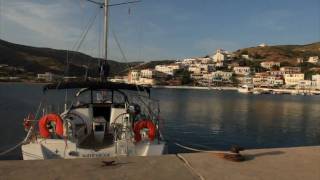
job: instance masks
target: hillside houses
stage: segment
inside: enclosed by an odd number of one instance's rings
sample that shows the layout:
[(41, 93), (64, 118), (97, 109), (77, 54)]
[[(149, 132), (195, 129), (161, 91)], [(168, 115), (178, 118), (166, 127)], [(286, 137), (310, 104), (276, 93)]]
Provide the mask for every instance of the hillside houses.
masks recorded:
[[(261, 61), (255, 64), (256, 66), (252, 66), (244, 61), (252, 62), (251, 57), (247, 56), (243, 57), (242, 55), (237, 57), (230, 53), (219, 48), (212, 56), (189, 58), (178, 60), (174, 63), (168, 64), (157, 65), (153, 68), (129, 71), (128, 80), (129, 83), (150, 85), (163, 84), (182, 84), (182, 79), (184, 78), (188, 80), (184, 82), (189, 85), (206, 86), (219, 82), (219, 85), (236, 86), (239, 84), (251, 84), (255, 87), (282, 88), (307, 88), (320, 89), (320, 75), (313, 75), (311, 79), (307, 79), (300, 66), (281, 66), (280, 61)], [(308, 57), (308, 63), (315, 63), (319, 60), (317, 56)], [(298, 58), (297, 63), (303, 63), (303, 58)], [(258, 69), (257, 70), (257, 65), (262, 68)]]
[(304, 79), (304, 74), (302, 73), (293, 73), (289, 74), (284, 74), (284, 77), (285, 83), (287, 87), (294, 86), (298, 85), (300, 81), (303, 81)]
[(308, 62), (314, 64), (318, 64), (320, 59), (319, 58), (318, 56), (311, 56), (310, 58), (309, 56)]
[(261, 67), (271, 70), (273, 67), (280, 67), (280, 62), (269, 61), (265, 61), (260, 63)]
[(155, 66), (155, 70), (159, 72), (165, 73), (165, 74), (173, 76), (177, 70), (181, 69), (181, 65), (179, 64), (171, 64), (167, 65), (159, 65)]
[(242, 67), (238, 66), (239, 67), (234, 67), (233, 70), (236, 75), (249, 75), (251, 72), (251, 68), (247, 66)]
[(289, 74), (300, 73), (301, 72), (301, 68), (299, 67), (294, 67), (284, 66), (286, 67), (281, 67), (280, 70), (283, 74)]

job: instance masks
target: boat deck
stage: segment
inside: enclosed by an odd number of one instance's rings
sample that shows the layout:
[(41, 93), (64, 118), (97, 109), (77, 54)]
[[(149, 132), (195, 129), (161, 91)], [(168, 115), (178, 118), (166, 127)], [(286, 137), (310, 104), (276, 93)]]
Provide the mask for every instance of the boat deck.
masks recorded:
[(95, 141), (93, 133), (91, 133), (79, 146), (79, 148), (88, 149), (95, 149), (97, 150), (113, 146), (114, 144), (114, 138), (113, 134), (105, 134), (103, 142), (100, 143)]
[(158, 180), (162, 179), (167, 180), (171, 179), (178, 180), (212, 179), (221, 180), (297, 180), (305, 179), (312, 180), (320, 180), (320, 146), (313, 146), (311, 147), (302, 147), (267, 149), (246, 150), (242, 152), (245, 158), (244, 162), (234, 162), (226, 160), (212, 153), (195, 153), (172, 155), (145, 157), (124, 157), (114, 158), (92, 159), (58, 160), (46, 160), (26, 161), (0, 161), (0, 179), (24, 179), (22, 180), (41, 179), (75, 179), (79, 180), (86, 179), (105, 179), (112, 180), (125, 179), (136, 180), (147, 179)]

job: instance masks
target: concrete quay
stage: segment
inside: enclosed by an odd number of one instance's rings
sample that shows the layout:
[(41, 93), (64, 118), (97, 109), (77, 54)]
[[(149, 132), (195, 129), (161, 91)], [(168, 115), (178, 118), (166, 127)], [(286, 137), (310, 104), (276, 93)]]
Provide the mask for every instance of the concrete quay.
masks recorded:
[[(170, 155), (147, 157), (124, 157), (96, 159), (52, 160), (20, 161), (0, 161), (0, 179), (6, 180), (15, 179), (21, 179), (25, 180), (34, 179), (51, 179), (58, 180), (71, 179), (80, 180), (85, 179), (132, 180), (141, 180), (145, 179), (156, 180), (196, 180), (198, 179), (205, 180), (209, 179), (216, 180), (299, 180), (303, 179), (314, 180), (320, 180), (320, 146), (312, 146), (308, 147), (279, 148), (269, 149), (262, 149), (246, 150), (241, 153), (245, 158), (245, 161), (239, 162), (235, 162), (224, 159), (212, 152)], [(112, 164), (107, 165), (102, 162), (109, 162), (116, 161)]]

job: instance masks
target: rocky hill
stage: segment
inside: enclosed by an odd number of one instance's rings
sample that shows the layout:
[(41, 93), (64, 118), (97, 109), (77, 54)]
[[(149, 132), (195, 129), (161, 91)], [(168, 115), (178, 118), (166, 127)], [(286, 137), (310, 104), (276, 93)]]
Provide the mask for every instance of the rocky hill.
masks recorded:
[(295, 60), (298, 58), (302, 58), (306, 59), (310, 56), (320, 56), (320, 41), (315, 43), (304, 45), (282, 45), (274, 46), (258, 47), (253, 47), (241, 49), (236, 51), (235, 54), (239, 56), (243, 54), (247, 54), (255, 59), (260, 60), (269, 60), (276, 61), (285, 62), (285, 61), (293, 65), (295, 65), (297, 61)]
[[(89, 66), (89, 70), (90, 76), (94, 76), (98, 75), (98, 63), (99, 59), (87, 55), (79, 52), (73, 52), (64, 50), (60, 50), (47, 48), (41, 48), (22, 45), (11, 43), (6, 41), (0, 40), (0, 64), (4, 64), (20, 69), (24, 69), (24, 72), (29, 74), (34, 75), (38, 73), (43, 73), (49, 71), (61, 75), (65, 74), (67, 58), (67, 54), (69, 58), (69, 71), (68, 75), (83, 75), (85, 71), (83, 65)], [(115, 75), (122, 72), (125, 72), (128, 67), (136, 66), (142, 62), (121, 63), (116, 61), (110, 60), (108, 62), (110, 66), (110, 74)], [(147, 62), (146, 66), (153, 66), (153, 64), (148, 64)]]

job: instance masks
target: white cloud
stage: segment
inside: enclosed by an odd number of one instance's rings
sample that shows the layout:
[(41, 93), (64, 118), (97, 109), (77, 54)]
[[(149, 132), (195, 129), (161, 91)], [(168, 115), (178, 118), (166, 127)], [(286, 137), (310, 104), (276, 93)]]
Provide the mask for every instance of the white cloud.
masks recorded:
[[(32, 36), (35, 38), (29, 38), (29, 45), (39, 46), (40, 44), (49, 47), (63, 49), (71, 49), (76, 41), (78, 40), (83, 29), (84, 20), (86, 21), (80, 8), (75, 4), (76, 0), (68, 0), (42, 1), (42, 3), (33, 1), (12, 0), (14, 1), (9, 1), (2, 6), (2, 14), (3, 18), (6, 22), (10, 22), (11, 29), (6, 29), (6, 34), (10, 37), (14, 36), (17, 28), (25, 28), (25, 32), (24, 36)], [(89, 42), (93, 41), (94, 37), (91, 33), (87, 38)], [(80, 49), (91, 55), (92, 49)], [(89, 13), (86, 15), (92, 17), (92, 13), (96, 13), (96, 11)], [(11, 24), (17, 24), (14, 26)], [(45, 44), (42, 42), (48, 42)]]
[(79, 33), (79, 30), (71, 26), (67, 26), (67, 22), (63, 21), (63, 17), (68, 15), (68, 11), (67, 7), (62, 4), (64, 3), (43, 4), (28, 2), (17, 1), (15, 2), (8, 3), (8, 5), (3, 16), (9, 20), (14, 22), (20, 25), (45, 37), (63, 40), (68, 39), (70, 34)]

